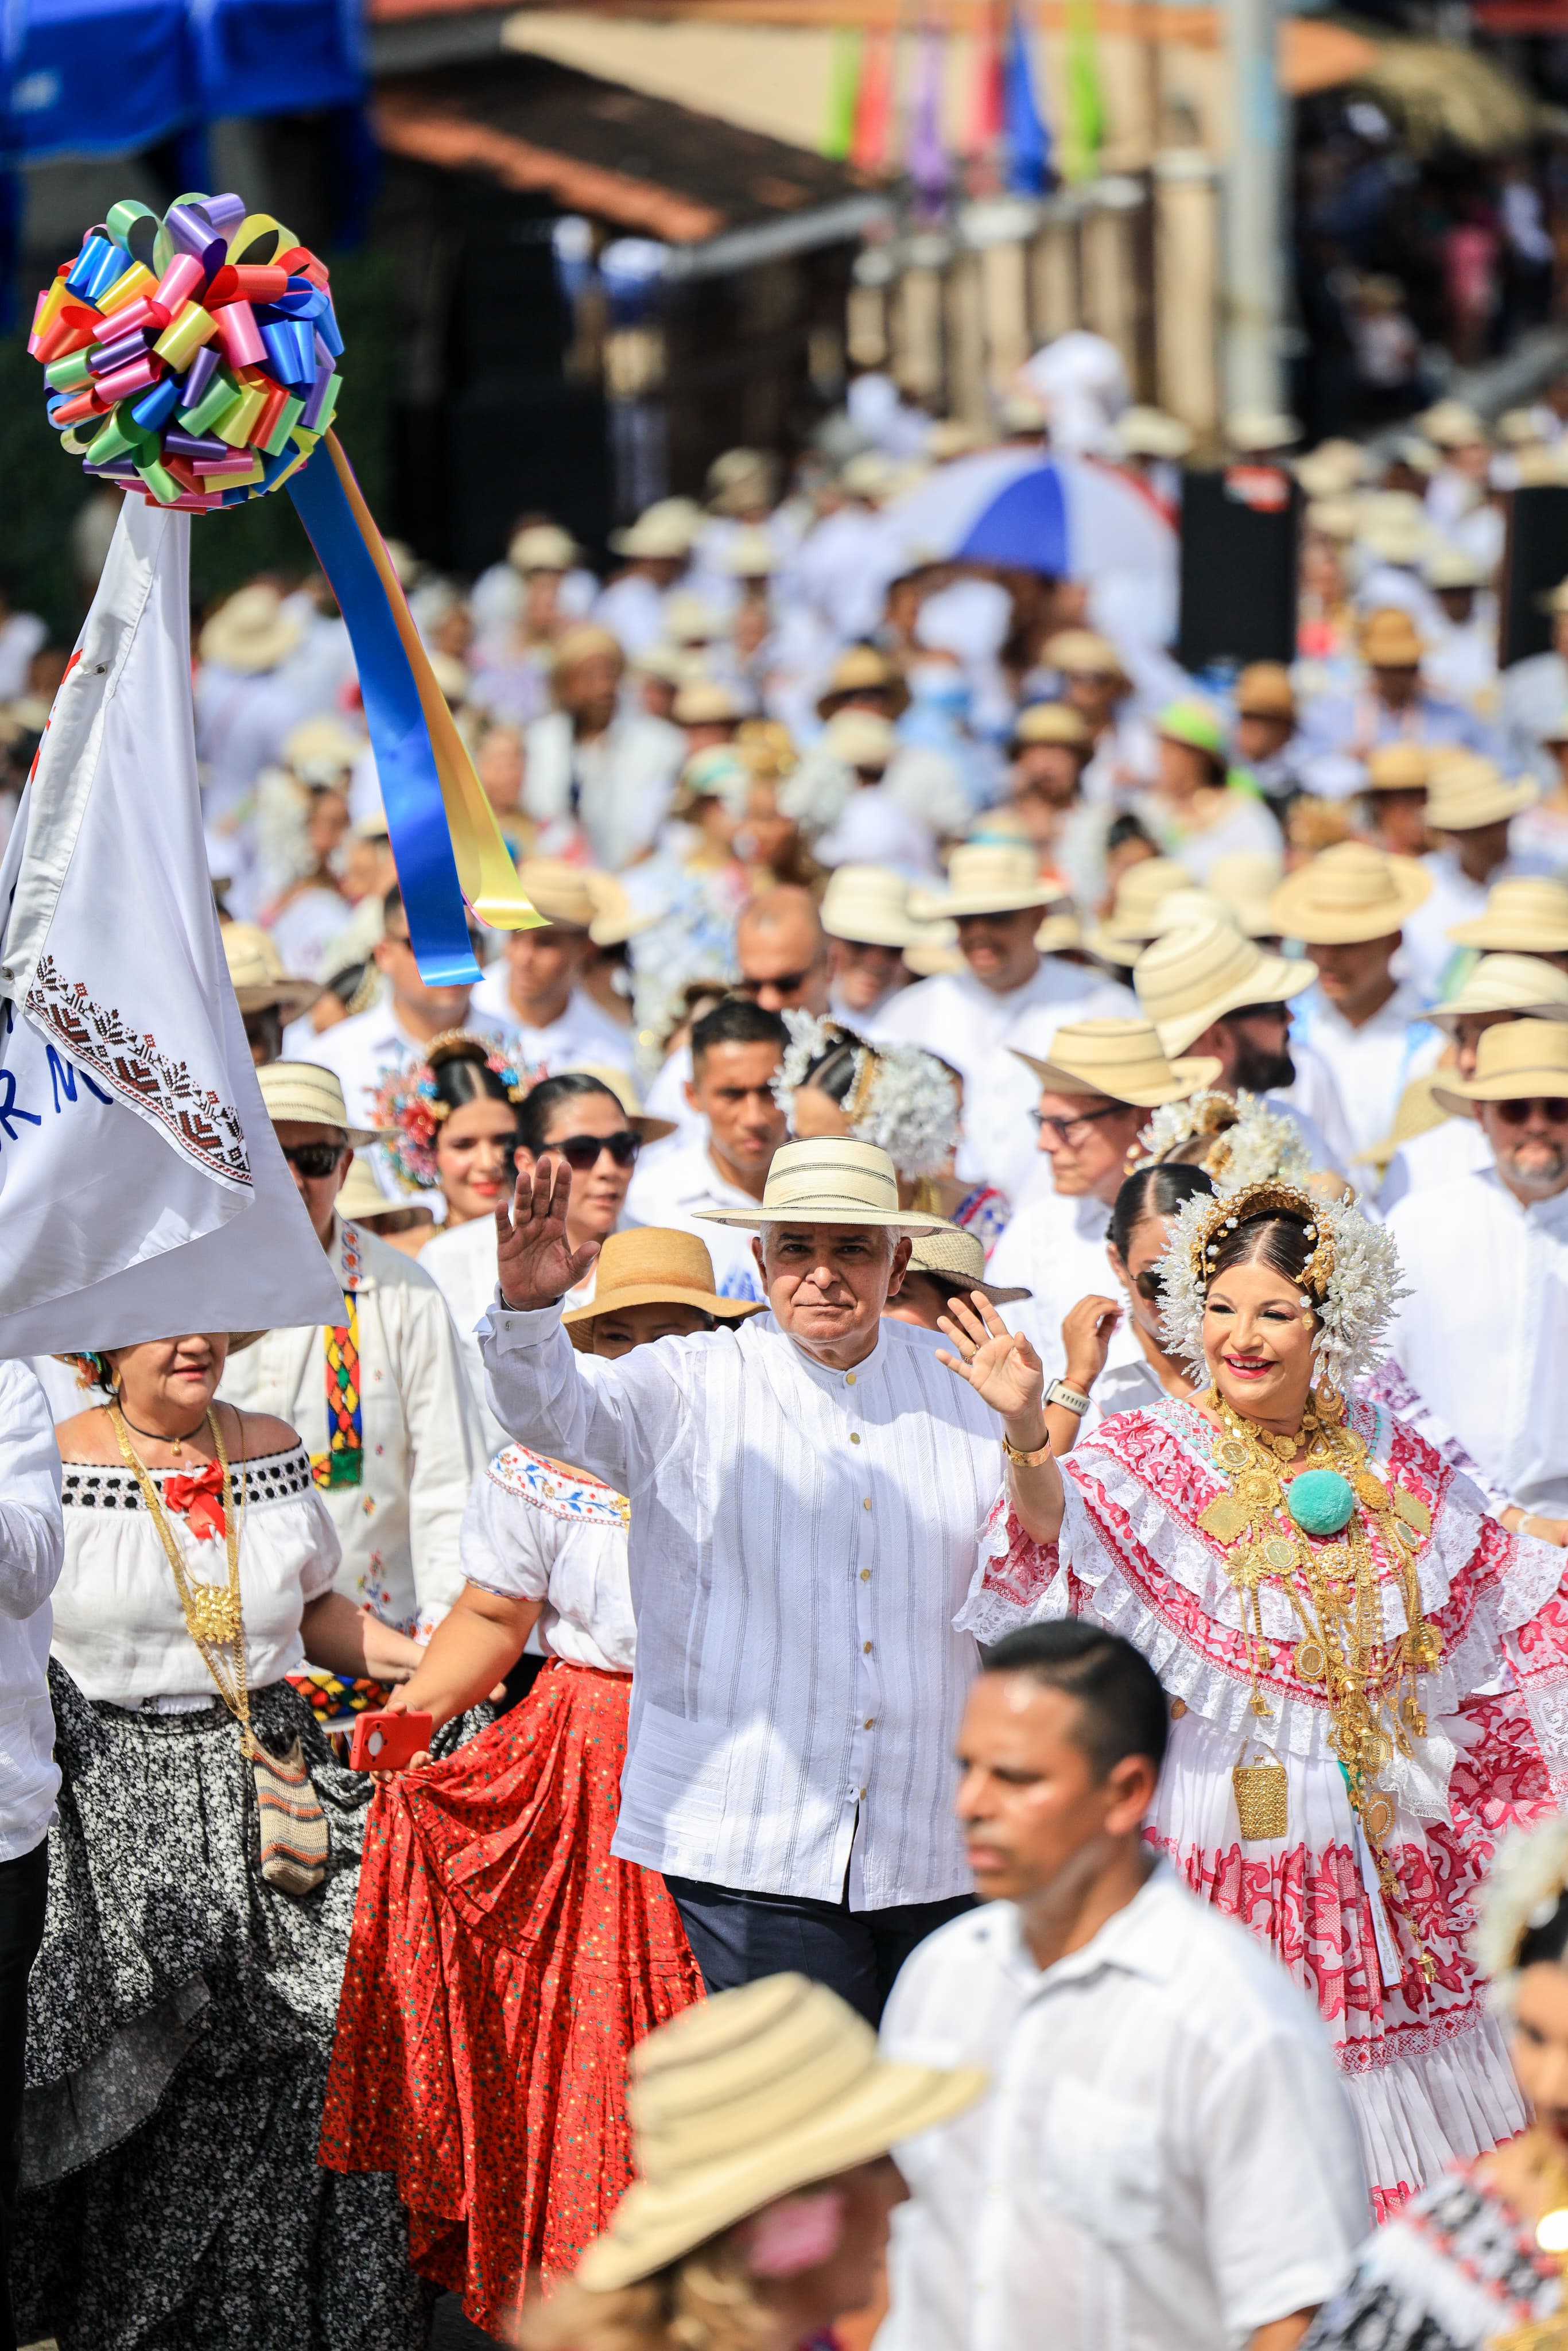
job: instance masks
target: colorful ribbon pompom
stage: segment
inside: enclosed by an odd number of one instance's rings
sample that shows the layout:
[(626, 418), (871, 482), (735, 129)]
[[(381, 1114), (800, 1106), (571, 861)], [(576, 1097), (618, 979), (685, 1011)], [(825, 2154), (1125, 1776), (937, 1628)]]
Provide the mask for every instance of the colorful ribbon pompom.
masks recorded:
[(140, 491), (151, 504), (193, 513), (234, 505), (277, 489), (304, 465), (332, 420), (340, 383), (341, 339), (333, 312), (327, 266), (269, 214), (249, 214), (237, 195), (190, 193), (180, 197), (161, 218), (135, 200), (117, 203), (37, 298), (27, 348), (45, 368), (47, 416), (87, 475)]

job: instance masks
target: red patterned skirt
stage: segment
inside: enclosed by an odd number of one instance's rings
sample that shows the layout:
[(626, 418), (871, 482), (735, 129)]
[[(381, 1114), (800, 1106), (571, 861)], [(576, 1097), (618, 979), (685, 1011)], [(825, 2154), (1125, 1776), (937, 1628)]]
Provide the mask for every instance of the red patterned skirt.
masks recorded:
[(632, 2176), (623, 2085), (629, 2051), (652, 2030), (702, 1996), (701, 1978), (662, 1877), (612, 1856), (631, 1686), (629, 1678), (556, 1661), (540, 1675), (524, 1703), (448, 1759), (383, 1787), (371, 1812), (324, 2114), (319, 2160), (334, 2171), (392, 2171), (409, 2213), (411, 2259), (422, 2274), (458, 2294), (472, 2324), (499, 2334), (530, 2273), (562, 2274), (606, 2223)]

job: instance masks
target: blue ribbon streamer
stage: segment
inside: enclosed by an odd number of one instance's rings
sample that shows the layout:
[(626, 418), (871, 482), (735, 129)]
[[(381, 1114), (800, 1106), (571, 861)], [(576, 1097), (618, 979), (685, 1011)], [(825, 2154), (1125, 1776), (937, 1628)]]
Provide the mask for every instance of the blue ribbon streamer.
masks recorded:
[(324, 442), (286, 486), (335, 595), (350, 634), (413, 953), (423, 978), (430, 986), (472, 985), (478, 977), (437, 768), (416, 685), (379, 574)]

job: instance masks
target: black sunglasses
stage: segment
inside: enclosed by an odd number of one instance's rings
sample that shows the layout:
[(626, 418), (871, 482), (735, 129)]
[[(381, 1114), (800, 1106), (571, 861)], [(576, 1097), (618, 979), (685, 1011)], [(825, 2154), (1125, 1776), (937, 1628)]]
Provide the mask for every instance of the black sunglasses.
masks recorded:
[(325, 1143), (308, 1143), (283, 1148), (283, 1157), (308, 1181), (324, 1178), (335, 1173), (348, 1146)]
[(624, 1129), (605, 1136), (579, 1134), (545, 1145), (545, 1155), (561, 1157), (575, 1173), (585, 1173), (594, 1168), (601, 1153), (608, 1153), (616, 1165), (624, 1168), (633, 1166), (642, 1146), (643, 1136), (632, 1130)]
[(1148, 1267), (1132, 1277), (1134, 1289), (1140, 1297), (1149, 1303), (1159, 1303), (1163, 1296), (1162, 1280), (1157, 1269)]
[(1533, 1113), (1538, 1113), (1545, 1123), (1558, 1125), (1568, 1122), (1568, 1101), (1559, 1098), (1522, 1099), (1499, 1101), (1495, 1105), (1498, 1115), (1504, 1123), (1511, 1126), (1521, 1126), (1527, 1123)]
[(771, 987), (781, 996), (791, 996), (799, 993), (811, 977), (815, 966), (810, 966), (797, 971), (770, 977), (762, 980), (754, 980), (743, 977), (736, 982), (732, 993), (755, 1001), (764, 987)]

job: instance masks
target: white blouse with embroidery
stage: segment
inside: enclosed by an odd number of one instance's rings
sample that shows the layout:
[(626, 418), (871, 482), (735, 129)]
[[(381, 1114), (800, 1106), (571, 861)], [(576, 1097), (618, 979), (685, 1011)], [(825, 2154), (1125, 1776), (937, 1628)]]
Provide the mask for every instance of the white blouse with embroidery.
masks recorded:
[[(87, 1698), (131, 1707), (152, 1702), (208, 1703), (217, 1693), (185, 1624), (171, 1565), (133, 1472), (128, 1467), (67, 1462), (63, 1466), (65, 1564), (54, 1594), (54, 1653)], [(300, 1626), (304, 1607), (331, 1589), (340, 1557), (337, 1535), (314, 1484), (305, 1450), (297, 1447), (232, 1465), (233, 1489), (239, 1510), (239, 1570), (247, 1677), (253, 1690), (277, 1681), (304, 1662)], [(195, 1537), (181, 1512), (164, 1509), (190, 1582), (228, 1587), (227, 1549), (222, 1535)], [(161, 1497), (175, 1470), (152, 1470), (152, 1481)]]
[(636, 1641), (627, 1558), (627, 1505), (612, 1488), (587, 1473), (569, 1468), (514, 1443), (497, 1455), (474, 1484), (463, 1526), (464, 1570), (471, 1583), (507, 1597), (544, 1601), (538, 1628), (548, 1652), (567, 1661), (625, 1675), (633, 1671)]

